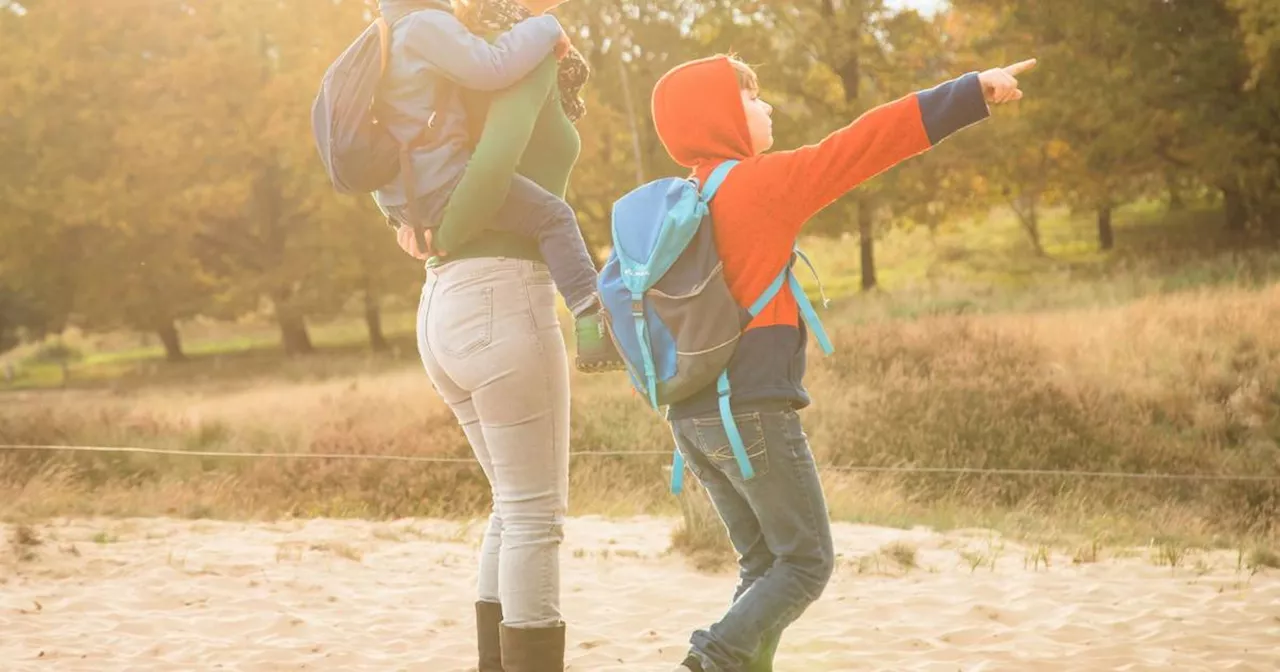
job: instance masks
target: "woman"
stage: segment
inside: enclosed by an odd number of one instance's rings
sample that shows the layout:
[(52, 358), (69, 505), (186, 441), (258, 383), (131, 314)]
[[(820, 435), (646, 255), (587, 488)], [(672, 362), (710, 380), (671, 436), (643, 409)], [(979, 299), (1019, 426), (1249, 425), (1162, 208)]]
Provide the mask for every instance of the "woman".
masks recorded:
[[(568, 491), (569, 390), (568, 357), (556, 314), (556, 288), (533, 240), (497, 231), (488, 231), (480, 238), (458, 236), (446, 259), (431, 257), (418, 316), (418, 343), (423, 362), (434, 385), (456, 415), (492, 488), (493, 509), (481, 548), (476, 612), (479, 672), (541, 672), (564, 669), (565, 624), (560, 611), (559, 556)], [(566, 112), (578, 98), (556, 92), (557, 78), (564, 79), (565, 61), (550, 57), (516, 86), (491, 97), (462, 91), (472, 129), (485, 120), (469, 164), (441, 219), (481, 221), (501, 208), (474, 186), (511, 180), (513, 169), (562, 200), (579, 150), (579, 138)], [(380, 9), (389, 21), (420, 9), (439, 9), (442, 3), (429, 0), (381, 0)], [(393, 40), (391, 75), (409, 76), (428, 65), (410, 61)], [(402, 248), (419, 259), (428, 255), (417, 247), (411, 228), (400, 225), (397, 237)], [(528, 12), (541, 13), (560, 2), (526, 0), (521, 3)], [(397, 25), (396, 38), (412, 39), (412, 22)], [(383, 205), (390, 218), (400, 222), (401, 208)], [(574, 80), (559, 88), (574, 90)]]

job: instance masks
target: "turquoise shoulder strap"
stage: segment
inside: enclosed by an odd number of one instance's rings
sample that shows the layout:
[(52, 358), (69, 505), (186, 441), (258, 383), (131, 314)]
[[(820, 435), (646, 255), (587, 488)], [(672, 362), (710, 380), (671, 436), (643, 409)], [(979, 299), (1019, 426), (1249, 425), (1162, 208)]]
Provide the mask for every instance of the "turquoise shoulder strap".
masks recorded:
[(709, 203), (714, 197), (718, 190), (722, 185), (729, 172), (740, 162), (736, 160), (726, 160), (715, 169), (708, 178), (706, 184), (701, 191), (702, 200)]
[[(829, 356), (834, 352), (834, 347), (813, 305), (805, 293), (798, 279), (788, 267), (790, 287), (799, 307), (801, 316), (814, 335), (824, 353)], [(809, 268), (819, 283), (819, 290), (822, 297), (824, 307), (826, 307), (829, 303), (815, 268), (807, 256), (796, 246), (795, 253)]]

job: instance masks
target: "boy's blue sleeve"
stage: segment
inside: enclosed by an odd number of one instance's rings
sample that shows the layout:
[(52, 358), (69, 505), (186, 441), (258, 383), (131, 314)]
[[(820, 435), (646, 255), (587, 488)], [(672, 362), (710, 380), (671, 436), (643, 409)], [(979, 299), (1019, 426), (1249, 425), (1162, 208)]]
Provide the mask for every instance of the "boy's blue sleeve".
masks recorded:
[(990, 114), (978, 73), (974, 72), (917, 93), (924, 125), (931, 145), (937, 145), (951, 135), (971, 125), (987, 118)]
[(493, 91), (509, 87), (526, 76), (552, 52), (562, 33), (560, 25), (555, 17), (548, 15), (533, 17), (520, 22), (491, 43), (472, 33), (452, 14), (441, 11), (418, 12), (411, 18), (412, 24), (406, 27), (404, 37), (406, 50), (433, 64), (446, 76), (465, 88), (483, 91)]

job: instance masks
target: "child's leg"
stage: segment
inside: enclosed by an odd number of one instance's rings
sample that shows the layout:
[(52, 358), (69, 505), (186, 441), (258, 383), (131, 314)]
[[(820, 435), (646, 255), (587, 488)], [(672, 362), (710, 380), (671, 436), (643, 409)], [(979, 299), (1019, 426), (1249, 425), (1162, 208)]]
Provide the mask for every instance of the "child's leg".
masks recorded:
[(596, 295), (596, 271), (578, 227), (575, 213), (568, 204), (525, 177), (517, 175), (512, 181), (505, 201), (496, 215), (494, 228), (521, 234), (535, 239), (557, 287), (575, 318), (597, 310), (599, 306)]
[(555, 83), (556, 61), (552, 56), (516, 85), (491, 96), (481, 132), (464, 174), (452, 193), (436, 236), (436, 245), (445, 252), (457, 248), (480, 230), (504, 226), (497, 220), (498, 212), (504, 203), (532, 137), (545, 101)]
[[(557, 90), (552, 89), (545, 103), (519, 169), (520, 173), (562, 199), (565, 195), (569, 178), (581, 148), (581, 142), (577, 130), (566, 114)], [(579, 370), (590, 372), (625, 370), (625, 365), (608, 333), (606, 317), (602, 312), (588, 309), (586, 313), (578, 315), (575, 321), (575, 338), (577, 345), (576, 365)], [(572, 232), (572, 240), (561, 244), (553, 242), (541, 244), (542, 255), (553, 270), (562, 266), (585, 270), (591, 259), (580, 230), (575, 223), (571, 231), (565, 231), (566, 238)], [(590, 266), (594, 292), (595, 268)]]
[[(740, 521), (732, 527), (731, 542), (739, 556), (739, 580), (731, 602), (736, 603), (775, 563), (776, 557), (769, 548), (764, 536), (760, 529), (759, 520), (753, 516), (740, 516)], [(773, 663), (784, 627), (780, 626), (774, 630), (765, 632), (755, 655), (745, 669), (745, 672), (773, 672)]]
[(577, 151), (577, 135), (570, 124), (568, 131), (556, 123), (556, 114), (568, 123), (553, 96), (556, 72), (554, 59), (549, 59), (519, 84), (494, 96), (487, 111), (484, 128), (465, 173), (452, 194), (435, 241), (438, 248), (448, 252), (477, 228), (496, 229), (525, 235), (536, 239), (559, 289), (575, 317), (597, 306), (595, 291), (596, 270), (581, 235), (573, 210), (562, 199)]
[(576, 368), (585, 372), (599, 372), (625, 370), (625, 365), (607, 331), (605, 320), (596, 291), (596, 271), (587, 251), (571, 208), (563, 201), (522, 176), (515, 176), (506, 200), (497, 216), (498, 226), (536, 238), (553, 280), (575, 318)]
[[(733, 604), (718, 622), (693, 634), (686, 666), (707, 672), (771, 669), (772, 653), (783, 630), (806, 610), (822, 593), (834, 567), (834, 553), (827, 510), (816, 468), (797, 414), (791, 411), (763, 411), (737, 415), (736, 421), (756, 472), (754, 479), (744, 480), (729, 448), (729, 441), (718, 416), (677, 421), (676, 428), (677, 443), (689, 466), (708, 491), (742, 560), (742, 578)], [(776, 560), (762, 574), (758, 571), (766, 556), (760, 545)]]
[(607, 333), (596, 292), (597, 273), (572, 209), (562, 199), (581, 144), (576, 131), (565, 115), (555, 93), (555, 60), (550, 58), (520, 84), (492, 97), (479, 140), (465, 173), (450, 198), (442, 225), (435, 238), (437, 247), (446, 252), (480, 228), (501, 229), (534, 238), (558, 288), (576, 319), (577, 367), (585, 371), (623, 370), (624, 364)]

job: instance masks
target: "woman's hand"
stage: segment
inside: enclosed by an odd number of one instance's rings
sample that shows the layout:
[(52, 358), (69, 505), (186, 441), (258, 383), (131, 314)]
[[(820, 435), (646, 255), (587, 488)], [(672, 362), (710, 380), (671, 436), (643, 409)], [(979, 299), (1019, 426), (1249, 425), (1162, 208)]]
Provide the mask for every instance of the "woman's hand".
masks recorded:
[(561, 32), (561, 38), (556, 44), (555, 49), (555, 53), (557, 60), (563, 59), (573, 47), (570, 37), (562, 27)]
[[(515, 0), (516, 3), (523, 7), (535, 16), (539, 16), (556, 7), (568, 1), (566, 0)], [(560, 40), (556, 43), (554, 52), (558, 60), (562, 59), (569, 53), (573, 46), (570, 37), (562, 25)]]
[(1023, 93), (1018, 87), (1017, 75), (1032, 69), (1038, 62), (1034, 58), (1001, 68), (995, 68), (982, 72), (979, 76), (979, 80), (982, 85), (985, 99), (988, 103), (999, 104), (1019, 100), (1023, 97)]
[(421, 260), (427, 260), (432, 256), (445, 257), (446, 253), (433, 250), (433, 230), (427, 229), (424, 235), (427, 245), (427, 250), (419, 250), (413, 227), (402, 225), (397, 228), (397, 242), (404, 251), (415, 258)]

